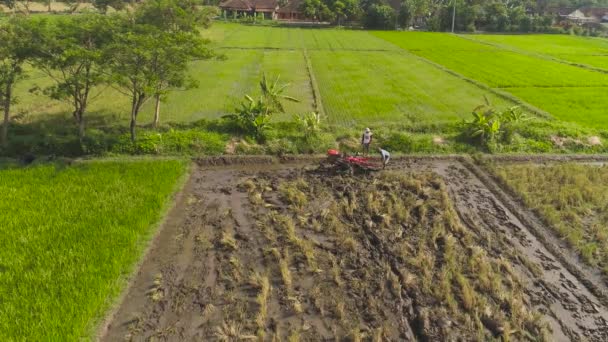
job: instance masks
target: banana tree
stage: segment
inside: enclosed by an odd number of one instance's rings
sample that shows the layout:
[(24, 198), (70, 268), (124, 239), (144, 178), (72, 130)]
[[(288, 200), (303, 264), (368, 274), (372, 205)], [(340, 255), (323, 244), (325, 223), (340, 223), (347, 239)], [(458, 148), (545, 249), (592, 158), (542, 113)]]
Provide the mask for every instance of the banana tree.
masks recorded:
[(252, 135), (259, 141), (264, 140), (264, 132), (270, 125), (272, 114), (279, 112), (284, 113), (283, 100), (294, 102), (300, 101), (283, 93), (290, 84), (280, 84), (278, 75), (274, 82), (269, 82), (264, 74), (260, 83), (261, 96), (256, 99), (249, 95), (245, 95), (245, 101), (241, 103), (241, 107), (236, 109), (234, 114), (225, 115), (223, 118), (233, 121), (244, 133)]
[(292, 102), (299, 102), (299, 100), (290, 96), (284, 94), (285, 90), (291, 85), (289, 83), (281, 84), (279, 83), (280, 75), (275, 78), (274, 82), (269, 82), (264, 73), (260, 82), (261, 96), (264, 98), (269, 114), (276, 112), (284, 113), (285, 111), (283, 104), (284, 100)]
[(495, 139), (496, 136), (500, 133), (501, 125), (500, 117), (487, 98), (485, 98), (485, 103), (475, 108), (472, 113), (473, 119), (469, 121), (465, 121), (464, 124), (469, 137), (479, 139), (480, 143), (484, 144)]

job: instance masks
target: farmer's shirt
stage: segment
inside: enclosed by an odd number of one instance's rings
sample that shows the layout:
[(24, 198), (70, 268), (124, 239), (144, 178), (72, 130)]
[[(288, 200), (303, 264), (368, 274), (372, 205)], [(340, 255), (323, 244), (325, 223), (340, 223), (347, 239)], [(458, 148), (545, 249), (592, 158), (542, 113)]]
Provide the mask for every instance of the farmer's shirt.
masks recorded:
[(382, 159), (385, 164), (387, 164), (390, 159), (390, 153), (387, 151), (382, 149), (380, 150), (382, 157)]
[(365, 144), (370, 144), (371, 142), (372, 137), (372, 133), (370, 132), (365, 132), (362, 137), (362, 143)]

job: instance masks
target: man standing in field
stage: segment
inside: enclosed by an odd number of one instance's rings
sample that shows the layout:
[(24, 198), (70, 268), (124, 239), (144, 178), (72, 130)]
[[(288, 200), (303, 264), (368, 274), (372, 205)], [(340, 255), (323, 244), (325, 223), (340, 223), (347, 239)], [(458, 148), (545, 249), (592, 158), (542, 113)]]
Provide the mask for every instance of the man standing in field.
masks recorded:
[(379, 152), (381, 153), (382, 159), (383, 169), (385, 168), (388, 163), (390, 159), (390, 153), (387, 151), (381, 148), (378, 148)]
[(369, 148), (371, 144), (373, 135), (370, 129), (366, 128), (363, 134), (361, 139), (361, 143), (363, 148), (363, 154), (364, 156), (369, 154)]

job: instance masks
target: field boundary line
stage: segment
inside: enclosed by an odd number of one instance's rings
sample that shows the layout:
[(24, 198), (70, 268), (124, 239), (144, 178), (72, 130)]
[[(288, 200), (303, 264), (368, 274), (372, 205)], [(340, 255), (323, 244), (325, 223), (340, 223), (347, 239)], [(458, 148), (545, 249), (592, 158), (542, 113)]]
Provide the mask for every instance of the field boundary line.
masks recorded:
[(253, 50), (261, 50), (266, 51), (264, 50), (277, 51), (296, 51), (300, 48), (280, 47), (259, 46), (257, 47), (249, 47), (227, 46), (222, 46), (218, 48), (220, 49), (233, 50), (242, 50), (246, 51)]
[(166, 229), (168, 220), (175, 211), (179, 210), (180, 204), (184, 204), (187, 200), (186, 195), (188, 185), (194, 181), (194, 172), (195, 164), (190, 162), (184, 171), (184, 173), (177, 181), (172, 192), (168, 198), (160, 213), (160, 217), (158, 221), (154, 223), (150, 230), (141, 243), (145, 245), (137, 261), (119, 281), (125, 281), (119, 294), (111, 301), (109, 306), (102, 316), (98, 318), (91, 330), (91, 335), (95, 341), (100, 341), (107, 333), (110, 325), (114, 322), (116, 315), (133, 287), (138, 274), (145, 261), (149, 259), (152, 250), (160, 241), (161, 232)]
[(548, 112), (543, 110), (528, 103), (510, 93), (502, 91), (496, 88), (493, 88), (477, 80), (467, 77), (440, 64), (419, 55), (415, 54), (404, 48), (401, 49), (405, 55), (412, 56), (445, 72), (462, 80), (472, 84), (501, 98), (512, 102), (533, 113), (542, 118), (554, 120), (553, 115)]
[(334, 51), (342, 52), (340, 51), (349, 52), (368, 52), (391, 53), (400, 53), (400, 50), (388, 49), (364, 49), (342, 48), (337, 49), (333, 48), (317, 48), (295, 47), (281, 47), (259, 46), (246, 47), (232, 46), (219, 46), (218, 49), (233, 50), (260, 50), (283, 51), (295, 51), (303, 49), (307, 49), (309, 51), (319, 51), (336, 52)]
[(313, 105), (316, 111), (324, 117), (326, 117), (326, 115), (322, 101), (319, 88), (314, 73), (311, 60), (310, 59), (306, 48), (302, 49), (304, 60), (305, 58), (307, 73), (309, 77), (309, 81), (311, 86), (313, 98)]
[[(478, 165), (469, 157), (460, 157), (459, 160), (473, 175), (479, 179), (484, 186), (488, 188), (499, 201), (527, 228), (564, 268), (574, 275), (592, 294), (596, 296), (602, 305), (608, 306), (608, 290), (605, 284), (605, 278), (598, 270), (587, 264), (568, 246), (557, 237), (545, 220), (526, 206), (520, 196), (518, 195), (482, 165)], [(568, 259), (577, 260), (579, 264), (574, 264)]]
[(475, 39), (461, 34), (456, 34), (457, 37), (473, 42), (497, 48), (502, 50), (540, 59), (551, 61), (584, 69), (597, 72), (608, 74), (608, 70), (584, 64), (573, 62), (558, 58), (554, 57), (550, 55), (528, 51), (520, 49), (507, 45), (500, 44), (481, 41)]

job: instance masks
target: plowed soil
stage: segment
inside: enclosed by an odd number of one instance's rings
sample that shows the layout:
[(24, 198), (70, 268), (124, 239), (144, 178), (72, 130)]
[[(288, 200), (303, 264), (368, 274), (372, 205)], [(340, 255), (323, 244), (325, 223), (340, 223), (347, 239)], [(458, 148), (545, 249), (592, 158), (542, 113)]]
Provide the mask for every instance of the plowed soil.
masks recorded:
[(372, 175), (346, 176), (321, 174), (311, 165), (261, 165), (203, 166), (196, 169), (119, 306), (99, 335), (102, 341), (264, 340), (427, 341), (458, 341), (499, 339), (565, 341), (608, 341), (608, 317), (604, 284), (588, 280), (585, 266), (551, 244), (532, 214), (515, 203), (473, 164), (455, 159), (421, 159), (395, 162), (387, 170)]

